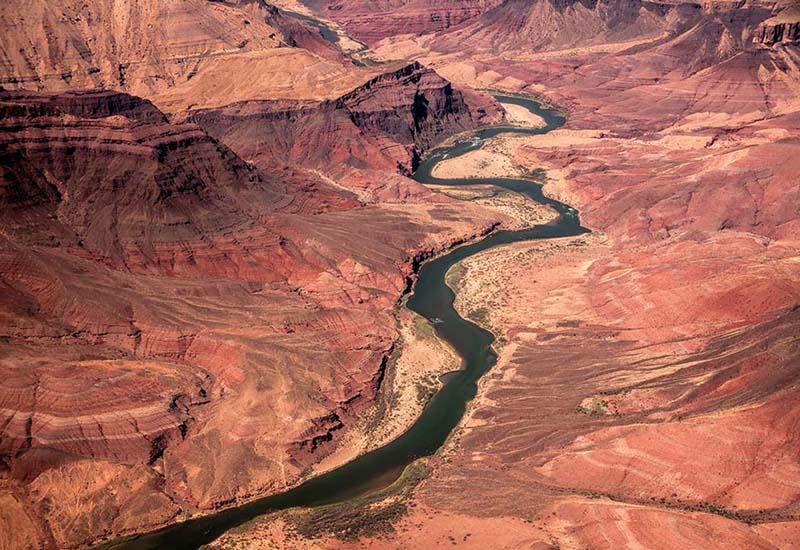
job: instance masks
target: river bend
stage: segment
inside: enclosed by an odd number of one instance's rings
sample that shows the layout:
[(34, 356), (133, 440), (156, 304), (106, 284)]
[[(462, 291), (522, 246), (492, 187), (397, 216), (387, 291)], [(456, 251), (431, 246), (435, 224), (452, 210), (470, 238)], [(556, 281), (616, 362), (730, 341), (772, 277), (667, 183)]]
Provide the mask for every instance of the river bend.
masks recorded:
[(447, 147), (432, 151), (421, 163), (414, 175), (417, 181), (428, 184), (449, 185), (490, 184), (520, 193), (539, 203), (552, 207), (559, 215), (555, 221), (527, 229), (495, 232), (476, 242), (462, 246), (424, 264), (419, 271), (418, 278), (406, 306), (432, 322), (438, 336), (448, 342), (462, 359), (462, 369), (443, 377), (443, 385), (427, 404), (414, 424), (401, 436), (384, 446), (363, 455), (327, 473), (317, 476), (286, 492), (258, 499), (242, 505), (166, 527), (158, 531), (116, 540), (105, 546), (109, 548), (137, 550), (164, 548), (191, 550), (211, 542), (227, 531), (263, 514), (294, 507), (311, 507), (344, 501), (386, 487), (399, 478), (405, 467), (418, 459), (437, 453), (463, 417), (469, 402), (476, 396), (478, 380), (495, 364), (497, 356), (491, 346), (495, 339), (492, 333), (461, 317), (453, 307), (455, 295), (445, 282), (446, 272), (459, 261), (496, 246), (522, 241), (572, 236), (588, 232), (580, 224), (577, 212), (567, 205), (544, 196), (540, 185), (531, 180), (518, 178), (440, 179), (431, 175), (437, 163), (479, 148), (487, 139), (503, 133), (542, 134), (564, 125), (565, 119), (562, 114), (533, 100), (513, 96), (497, 95), (499, 102), (520, 105), (543, 118), (547, 125), (537, 129), (500, 125), (477, 131), (472, 136)]

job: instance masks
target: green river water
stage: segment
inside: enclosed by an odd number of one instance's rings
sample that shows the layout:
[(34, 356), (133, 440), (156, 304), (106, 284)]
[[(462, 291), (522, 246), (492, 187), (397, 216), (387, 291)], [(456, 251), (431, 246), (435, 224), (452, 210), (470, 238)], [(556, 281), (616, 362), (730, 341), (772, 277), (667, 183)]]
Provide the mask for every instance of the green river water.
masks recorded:
[(485, 140), (503, 133), (541, 134), (562, 126), (566, 119), (559, 112), (530, 99), (497, 95), (499, 101), (523, 106), (544, 119), (547, 125), (536, 130), (502, 125), (481, 130), (470, 137), (445, 148), (434, 150), (422, 161), (413, 178), (427, 184), (465, 185), (490, 184), (520, 193), (537, 202), (548, 205), (560, 214), (555, 222), (522, 230), (495, 232), (476, 242), (459, 247), (422, 265), (406, 306), (433, 322), (437, 336), (448, 342), (462, 359), (462, 369), (442, 378), (443, 385), (427, 404), (418, 420), (401, 436), (384, 446), (361, 456), (329, 472), (310, 479), (293, 489), (212, 514), (169, 526), (155, 532), (119, 539), (104, 546), (108, 548), (139, 550), (161, 548), (180, 549), (195, 549), (214, 540), (227, 531), (263, 514), (294, 507), (312, 507), (345, 501), (391, 485), (413, 461), (437, 453), (463, 417), (469, 402), (476, 396), (478, 380), (495, 364), (496, 354), (492, 348), (493, 334), (459, 315), (453, 307), (454, 293), (445, 283), (445, 276), (450, 267), (467, 257), (499, 245), (522, 241), (572, 236), (587, 232), (580, 224), (577, 212), (569, 206), (544, 196), (540, 185), (530, 180), (513, 178), (437, 179), (430, 174), (437, 163), (479, 148)]

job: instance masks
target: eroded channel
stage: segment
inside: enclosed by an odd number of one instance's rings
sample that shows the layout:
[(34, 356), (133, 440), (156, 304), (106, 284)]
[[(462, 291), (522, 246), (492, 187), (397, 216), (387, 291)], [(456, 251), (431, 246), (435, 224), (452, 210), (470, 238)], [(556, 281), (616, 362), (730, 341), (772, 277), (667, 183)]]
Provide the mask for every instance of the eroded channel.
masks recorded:
[(215, 513), (168, 526), (158, 531), (117, 540), (104, 546), (108, 548), (138, 550), (162, 548), (194, 549), (213, 541), (227, 531), (264, 514), (295, 507), (312, 507), (345, 501), (386, 487), (398, 479), (405, 468), (416, 460), (437, 453), (464, 415), (469, 402), (476, 396), (478, 380), (495, 364), (496, 355), (492, 348), (494, 334), (459, 316), (453, 306), (455, 295), (445, 282), (446, 271), (461, 260), (496, 246), (522, 241), (573, 236), (588, 232), (580, 224), (577, 212), (567, 205), (544, 196), (540, 185), (531, 180), (518, 178), (440, 179), (430, 175), (437, 163), (479, 148), (487, 139), (503, 133), (543, 134), (561, 126), (566, 120), (559, 112), (530, 99), (498, 95), (498, 101), (522, 106), (545, 119), (546, 126), (536, 129), (511, 126), (497, 126), (476, 132), (472, 137), (432, 152), (421, 163), (414, 175), (416, 180), (427, 184), (462, 185), (490, 184), (520, 193), (539, 203), (552, 207), (559, 215), (556, 221), (522, 230), (495, 232), (477, 242), (459, 247), (422, 265), (406, 306), (433, 322), (438, 337), (447, 341), (462, 359), (462, 369), (443, 378), (444, 384), (426, 405), (420, 416), (410, 429), (389, 444), (365, 454), (329, 472), (309, 480), (293, 489)]

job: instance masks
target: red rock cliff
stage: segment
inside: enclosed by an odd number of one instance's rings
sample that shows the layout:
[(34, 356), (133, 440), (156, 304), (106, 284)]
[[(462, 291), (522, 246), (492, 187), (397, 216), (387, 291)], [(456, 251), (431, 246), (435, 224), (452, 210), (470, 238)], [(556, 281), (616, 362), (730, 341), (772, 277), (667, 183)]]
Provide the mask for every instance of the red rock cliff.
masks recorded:
[(753, 38), (754, 42), (768, 45), (781, 44), (794, 44), (800, 41), (800, 3), (793, 2), (788, 5), (781, 6), (775, 16), (772, 17), (763, 22), (756, 30)]
[(208, 132), (225, 143), (247, 160), (284, 158), (310, 167), (336, 167), (339, 162), (358, 168), (375, 168), (411, 170), (422, 153), (437, 141), (449, 135), (500, 119), (501, 115), (495, 103), (474, 93), (467, 97), (434, 71), (415, 62), (376, 77), (336, 100), (315, 103), (256, 101), (193, 113), (191, 118)]

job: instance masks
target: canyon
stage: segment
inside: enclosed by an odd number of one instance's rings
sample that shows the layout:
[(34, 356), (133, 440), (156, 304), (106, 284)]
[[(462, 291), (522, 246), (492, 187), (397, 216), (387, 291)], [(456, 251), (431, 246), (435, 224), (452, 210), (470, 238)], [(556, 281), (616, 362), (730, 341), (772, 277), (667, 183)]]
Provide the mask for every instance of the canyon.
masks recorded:
[[(554, 219), (553, 211), (484, 186), (447, 186), (448, 178), (530, 177), (542, 182), (545, 194), (577, 209), (590, 234), (496, 246), (461, 261), (447, 274), (459, 314), (494, 334), (497, 363), (478, 383), (477, 397), (440, 451), (411, 465), (391, 490), (318, 510), (300, 509), (267, 514), (223, 535), (211, 547), (566, 547), (673, 547), (792, 548), (800, 537), (800, 399), (800, 209), (800, 4), (789, 0), (679, 2), (670, 0), (258, 1), (62, 1), (0, 6), (0, 287), (0, 548), (73, 548), (151, 530), (290, 489), (386, 443), (407, 429), (459, 359), (435, 337), (435, 328), (402, 306), (424, 260), (499, 229), (517, 229)], [(468, 155), (438, 163), (435, 186), (411, 178), (430, 151), (449, 138), (492, 126), (536, 127), (542, 120), (491, 95), (537, 97), (566, 112), (566, 125), (543, 134), (500, 132)], [(315, 20), (340, 34), (322, 34)]]

